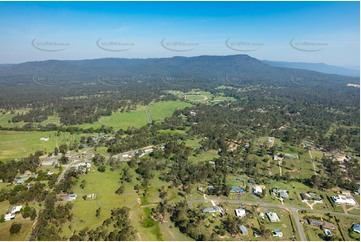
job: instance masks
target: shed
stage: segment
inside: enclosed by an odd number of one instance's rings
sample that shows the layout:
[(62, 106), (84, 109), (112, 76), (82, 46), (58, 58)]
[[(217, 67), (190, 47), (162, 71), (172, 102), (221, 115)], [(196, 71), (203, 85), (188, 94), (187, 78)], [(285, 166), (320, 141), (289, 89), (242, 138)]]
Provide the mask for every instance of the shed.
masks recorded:
[(239, 228), (241, 232), (241, 234), (246, 235), (248, 234), (248, 230), (247, 229), (244, 225), (240, 225)]

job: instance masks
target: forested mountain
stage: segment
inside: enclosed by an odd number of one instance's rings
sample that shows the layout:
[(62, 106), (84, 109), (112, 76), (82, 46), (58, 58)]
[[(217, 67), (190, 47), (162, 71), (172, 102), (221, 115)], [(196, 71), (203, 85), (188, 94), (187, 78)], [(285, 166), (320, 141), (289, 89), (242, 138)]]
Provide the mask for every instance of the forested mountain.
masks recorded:
[(315, 85), (329, 83), (357, 83), (359, 79), (349, 77), (325, 74), (307, 70), (294, 69), (274, 67), (247, 55), (234, 55), (230, 56), (208, 56), (137, 59), (111, 58), (88, 60), (64, 61), (54, 60), (30, 62), (8, 65), (0, 65), (0, 84), (5, 85), (14, 85), (22, 83), (28, 83), (34, 81), (34, 77), (39, 78), (57, 79), (57, 84), (64, 83), (90, 82), (96, 81), (99, 76), (128, 80), (147, 80), (158, 79), (165, 76), (180, 77), (190, 77), (195, 78), (199, 81), (218, 81), (220, 78), (229, 77), (237, 79), (238, 84), (262, 84), (285, 85), (290, 84), (290, 80), (296, 80), (299, 84), (306, 83), (308, 86), (310, 82)]
[(274, 61), (264, 60), (263, 62), (271, 66), (278, 67), (291, 68), (309, 70), (330, 74), (334, 74), (350, 76), (359, 77), (360, 75), (360, 70), (351, 69), (343, 67), (336, 66), (324, 64), (325, 63), (312, 63), (296, 62), (292, 62)]

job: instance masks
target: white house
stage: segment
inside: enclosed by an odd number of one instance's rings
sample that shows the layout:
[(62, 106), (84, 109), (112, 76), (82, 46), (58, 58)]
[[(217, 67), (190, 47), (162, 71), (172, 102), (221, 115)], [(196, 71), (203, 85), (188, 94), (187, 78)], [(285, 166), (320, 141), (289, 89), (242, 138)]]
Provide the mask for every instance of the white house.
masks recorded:
[(22, 208), (22, 206), (16, 206), (12, 208), (10, 213), (13, 214), (20, 212), (20, 211)]
[(68, 196), (68, 200), (71, 201), (72, 201), (76, 200), (77, 196), (76, 194), (69, 194)]
[(9, 221), (15, 218), (15, 215), (10, 213), (8, 215), (7, 213), (4, 217), (5, 221)]
[(258, 186), (254, 186), (256, 187), (253, 187), (253, 193), (256, 194), (261, 194), (263, 190), (262, 191), (262, 187)]
[(343, 195), (339, 195), (337, 196), (331, 196), (332, 199), (335, 203), (340, 204), (356, 205), (356, 204), (355, 200), (351, 197), (348, 197)]
[(238, 209), (235, 209), (235, 212), (237, 217), (241, 217), (245, 216), (246, 212), (246, 210), (242, 208)]
[(280, 220), (277, 214), (273, 212), (270, 212), (266, 213), (267, 216), (271, 222), (279, 222)]

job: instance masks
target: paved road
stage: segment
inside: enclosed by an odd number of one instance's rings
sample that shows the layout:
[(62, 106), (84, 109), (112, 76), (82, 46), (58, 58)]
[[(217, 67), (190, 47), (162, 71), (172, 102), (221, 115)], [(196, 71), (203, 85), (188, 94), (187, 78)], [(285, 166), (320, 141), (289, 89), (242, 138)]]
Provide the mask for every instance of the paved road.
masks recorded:
[[(303, 228), (303, 226), (300, 222), (299, 216), (298, 215), (298, 211), (307, 210), (305, 211), (310, 211), (318, 213), (329, 213), (335, 215), (349, 217), (355, 218), (359, 218), (359, 215), (348, 214), (326, 210), (315, 209), (299, 207), (290, 206), (279, 204), (265, 203), (257, 201), (251, 202), (253, 201), (244, 201), (234, 200), (224, 199), (214, 198), (216, 199), (211, 199), (215, 202), (223, 202), (234, 203), (239, 204), (240, 203), (248, 205), (261, 205), (265, 207), (269, 207), (285, 209), (291, 212), (294, 219), (299, 236), (300, 240), (303, 241), (307, 241)], [(200, 199), (202, 200), (197, 200), (187, 201), (188, 205), (190, 206), (194, 204), (199, 203), (207, 202), (210, 200), (206, 199)]]
[[(65, 168), (59, 176), (57, 182), (55, 183), (58, 183), (63, 179), (65, 174), (70, 168), (79, 163), (81, 163), (84, 161), (80, 160), (76, 160), (76, 155), (81, 154), (79, 153), (75, 153), (77, 154), (71, 154), (70, 160), (71, 158), (72, 162), (71, 163), (67, 165), (63, 165), (64, 168), (65, 166)], [(90, 159), (88, 158), (89, 154), (91, 154), (89, 150), (89, 149), (83, 152), (80, 152), (83, 153), (85, 152), (87, 156), (85, 159), (86, 160)]]

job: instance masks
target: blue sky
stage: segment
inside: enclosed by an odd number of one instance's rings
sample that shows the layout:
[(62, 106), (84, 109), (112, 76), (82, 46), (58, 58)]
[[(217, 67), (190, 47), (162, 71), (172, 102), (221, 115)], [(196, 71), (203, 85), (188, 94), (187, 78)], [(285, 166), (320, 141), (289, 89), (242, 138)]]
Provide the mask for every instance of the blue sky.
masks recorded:
[(40, 2), (0, 2), (0, 63), (16, 63), (35, 60), (62, 59), (86, 59), (110, 57), (140, 58), (182, 56), (248, 54), (259, 59), (285, 61), (318, 62), (342, 66), (359, 66), (360, 52), (360, 11), (359, 2), (192, 2)]

